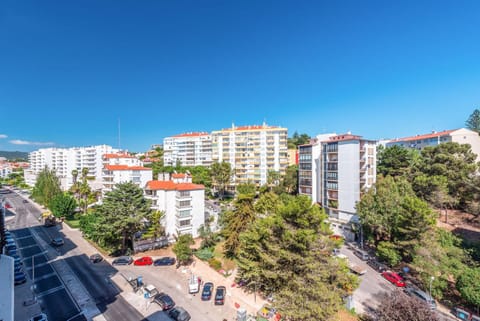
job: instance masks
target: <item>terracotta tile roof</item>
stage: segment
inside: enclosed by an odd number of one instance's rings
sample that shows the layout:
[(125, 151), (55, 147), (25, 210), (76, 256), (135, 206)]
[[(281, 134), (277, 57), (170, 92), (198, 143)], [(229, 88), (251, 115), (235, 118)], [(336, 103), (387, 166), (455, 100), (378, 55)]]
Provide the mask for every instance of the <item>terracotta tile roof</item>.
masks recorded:
[(191, 175), (183, 173), (173, 173), (172, 176), (172, 178), (185, 178), (185, 176), (187, 177), (191, 177)]
[(113, 153), (115, 154), (104, 154), (103, 157), (104, 159), (121, 158), (135, 158), (134, 156), (127, 154)]
[(105, 165), (105, 169), (113, 171), (118, 170), (151, 170), (149, 171), (153, 170), (150, 168), (139, 166), (118, 165)]
[(408, 141), (422, 140), (425, 139), (434, 138), (448, 135), (453, 132), (457, 130), (458, 129), (453, 129), (455, 130), (446, 130), (439, 132), (434, 132), (427, 134), (420, 135), (407, 137), (403, 138), (392, 139), (391, 142)]
[(206, 136), (210, 134), (207, 132), (190, 132), (188, 133), (184, 133), (172, 136), (173, 137), (189, 137)]
[(194, 190), (202, 190), (204, 189), (204, 185), (189, 183), (175, 183), (172, 181), (163, 181), (154, 180), (147, 182), (147, 189), (154, 190), (177, 190), (181, 191)]
[(354, 140), (358, 140), (362, 139), (362, 136), (354, 135), (350, 134), (346, 133), (348, 134), (342, 134), (330, 137), (329, 136), (329, 141), (341, 141)]
[(239, 131), (252, 130), (271, 129), (284, 129), (278, 126), (272, 126), (264, 125), (266, 126), (260, 125), (250, 125), (248, 126), (241, 126), (230, 128), (225, 128), (221, 130), (224, 131)]

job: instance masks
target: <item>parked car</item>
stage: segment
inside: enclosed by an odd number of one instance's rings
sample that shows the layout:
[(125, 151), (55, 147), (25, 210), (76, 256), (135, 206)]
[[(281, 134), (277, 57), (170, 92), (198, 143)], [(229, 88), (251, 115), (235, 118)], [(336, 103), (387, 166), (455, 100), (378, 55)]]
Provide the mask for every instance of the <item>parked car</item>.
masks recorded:
[(103, 257), (100, 254), (96, 253), (92, 255), (89, 258), (89, 260), (93, 263), (98, 263), (102, 261), (103, 261)]
[(423, 302), (428, 304), (430, 308), (430, 309), (435, 310), (436, 308), (436, 303), (435, 301), (430, 295), (423, 291), (417, 288), (409, 286), (405, 290), (405, 292), (409, 295), (418, 299)]
[(153, 264), (155, 265), (153, 266), (161, 266), (174, 265), (176, 262), (175, 258), (171, 257), (162, 257), (160, 258), (155, 260)]
[(391, 271), (385, 271), (380, 274), (387, 280), (398, 287), (405, 287), (405, 283), (403, 279), (396, 273)]
[(201, 298), (203, 301), (207, 301), (211, 299), (212, 294), (214, 287), (213, 283), (211, 282), (206, 282), (203, 287), (202, 294), (201, 293)]
[(26, 276), (24, 272), (22, 271), (19, 272), (14, 274), (14, 284), (17, 285), (25, 283), (27, 280), (26, 281)]
[(35, 316), (34, 316), (27, 321), (48, 321), (48, 319), (46, 315), (47, 314), (41, 313), (39, 314)]
[(366, 261), (370, 258), (369, 254), (365, 251), (360, 249), (356, 249), (353, 251), (355, 255), (361, 259), (361, 260)]
[(217, 305), (224, 305), (225, 302), (226, 288), (225, 286), (218, 286), (216, 289), (215, 297), (215, 301), (214, 304)]
[(135, 266), (139, 266), (152, 265), (153, 263), (153, 261), (151, 257), (149, 256), (145, 256), (135, 260), (134, 263)]
[(175, 303), (171, 297), (167, 294), (163, 293), (160, 293), (154, 296), (154, 302), (158, 304), (162, 309), (163, 310), (168, 310), (172, 309), (175, 305)]
[(379, 262), (373, 259), (372, 259), (367, 262), (368, 265), (378, 272), (382, 273), (388, 269), (387, 266), (382, 263)]
[(168, 315), (175, 321), (188, 321), (192, 318), (191, 317), (187, 311), (184, 308), (180, 307), (176, 307), (170, 310), (169, 309)]
[(51, 244), (56, 247), (62, 246), (64, 244), (64, 240), (60, 237), (59, 237), (52, 239)]
[(112, 265), (128, 265), (132, 263), (133, 261), (132, 257), (128, 256), (122, 256), (117, 258), (112, 261)]

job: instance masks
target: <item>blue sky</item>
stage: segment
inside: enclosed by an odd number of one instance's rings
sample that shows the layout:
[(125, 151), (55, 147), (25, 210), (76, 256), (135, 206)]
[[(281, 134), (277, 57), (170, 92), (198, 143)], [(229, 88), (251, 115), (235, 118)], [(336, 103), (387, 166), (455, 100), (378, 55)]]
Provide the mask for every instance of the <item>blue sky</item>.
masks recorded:
[(0, 6), (0, 150), (30, 151), (47, 146), (63, 147), (108, 144), (118, 147), (118, 119), (121, 124), (121, 147), (134, 151), (146, 151), (151, 144), (162, 143), (164, 137), (190, 131), (210, 131), (236, 125), (270, 124), (287, 127), (290, 135), (295, 131), (312, 135), (328, 132), (352, 132), (370, 139), (393, 138), (462, 127), (473, 110), (480, 107), (480, 1), (281, 1), (277, 0), (171, 1), (53, 1), (3, 0)]

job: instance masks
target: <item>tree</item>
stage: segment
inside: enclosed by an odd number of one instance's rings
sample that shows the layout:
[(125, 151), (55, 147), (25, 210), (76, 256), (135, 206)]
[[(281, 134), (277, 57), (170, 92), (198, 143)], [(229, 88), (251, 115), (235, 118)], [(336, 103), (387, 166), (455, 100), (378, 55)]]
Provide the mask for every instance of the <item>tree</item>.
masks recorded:
[(410, 297), (398, 290), (393, 292), (382, 296), (378, 307), (375, 311), (373, 319), (375, 321), (402, 321), (406, 320), (411, 321), (440, 321), (435, 311), (432, 311), (429, 306), (416, 299), (417, 298)]
[(52, 199), (57, 195), (62, 193), (59, 180), (56, 175), (55, 170), (51, 170), (47, 167), (46, 167), (38, 174), (36, 182), (32, 192), (32, 198), (38, 203), (48, 207)]
[(156, 239), (160, 237), (165, 235), (165, 228), (162, 223), (162, 219), (164, 218), (166, 212), (157, 210), (152, 212), (149, 226), (147, 232), (143, 234), (143, 237), (148, 238), (152, 238)]
[(291, 194), (296, 194), (297, 192), (298, 180), (298, 165), (291, 165), (287, 167), (285, 176), (284, 177), (281, 185), (284, 187), (286, 193)]
[(470, 304), (478, 308), (480, 307), (480, 268), (476, 267), (477, 268), (466, 268), (462, 274), (457, 278), (456, 286), (459, 291), (464, 299)]
[(465, 123), (466, 127), (469, 129), (478, 133), (480, 133), (480, 110), (476, 109), (475, 109), (471, 115), (469, 117)]
[(185, 234), (179, 236), (176, 243), (175, 244), (172, 249), (176, 256), (179, 264), (186, 264), (191, 261), (192, 257), (192, 249), (189, 247), (194, 244), (194, 240), (190, 234)]
[(269, 215), (276, 212), (280, 204), (280, 200), (278, 195), (272, 192), (268, 192), (261, 195), (254, 205), (254, 210), (258, 213), (264, 215)]
[(274, 186), (278, 186), (280, 183), (281, 174), (277, 171), (269, 170), (267, 174), (267, 187), (268, 185), (270, 192)]
[(212, 180), (213, 185), (219, 190), (220, 197), (222, 200), (225, 190), (226, 186), (230, 183), (231, 177), (233, 173), (230, 163), (223, 161), (220, 163), (217, 162), (212, 164), (211, 168)]
[(103, 235), (102, 239), (107, 239), (111, 241), (110, 247), (115, 248), (120, 248), (124, 252), (131, 241), (134, 234), (143, 228), (145, 219), (151, 220), (152, 212), (150, 201), (144, 198), (142, 189), (131, 182), (116, 184), (114, 189), (106, 194), (101, 205), (96, 208), (96, 212), (101, 218), (97, 225), (99, 229), (98, 233)]
[(236, 256), (239, 243), (239, 237), (242, 232), (246, 230), (255, 219), (256, 215), (254, 208), (255, 186), (252, 184), (241, 184), (237, 186), (237, 197), (234, 203), (234, 210), (226, 213), (224, 219), (226, 225), (221, 233), (225, 236), (225, 242), (224, 246), (225, 254), (229, 257), (234, 257)]
[(240, 235), (240, 246), (238, 250), (238, 278), (247, 282), (247, 287), (251, 290), (257, 289), (266, 294), (274, 294), (277, 306), (282, 316), (287, 320), (297, 321), (329, 320), (343, 304), (342, 297), (351, 293), (359, 283), (356, 277), (349, 273), (347, 267), (341, 260), (337, 260), (330, 255), (333, 245), (327, 236), (329, 228), (325, 222), (326, 214), (306, 196), (292, 196), (284, 194), (280, 198), (280, 204), (274, 212), (253, 222), (247, 230)]
[(49, 208), (55, 217), (72, 217), (74, 212), (77, 205), (75, 199), (69, 195), (64, 193), (60, 193), (55, 196), (51, 201), (49, 205)]
[(210, 224), (203, 225), (203, 223), (199, 228), (198, 230), (199, 236), (202, 240), (201, 244), (201, 248), (208, 248), (213, 246), (216, 244), (217, 240), (215, 233), (211, 230)]
[(407, 149), (400, 146), (394, 145), (394, 146), (385, 148), (382, 146), (379, 147), (377, 151), (377, 156), (378, 162), (377, 169), (377, 173), (386, 176), (408, 176), (411, 171), (411, 167), (413, 164), (415, 158), (415, 154), (419, 153), (415, 150)]
[(288, 149), (298, 149), (296, 148), (300, 145), (307, 144), (310, 142), (310, 136), (307, 134), (303, 134), (299, 135), (297, 131), (295, 131), (292, 137), (287, 139)]

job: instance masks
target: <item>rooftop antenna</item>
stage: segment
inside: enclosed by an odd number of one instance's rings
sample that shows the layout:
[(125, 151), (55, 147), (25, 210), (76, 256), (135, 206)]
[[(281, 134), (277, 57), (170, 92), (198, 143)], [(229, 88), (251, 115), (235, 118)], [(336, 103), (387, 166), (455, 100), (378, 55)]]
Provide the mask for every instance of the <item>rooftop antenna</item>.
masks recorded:
[(120, 125), (120, 118), (118, 118), (118, 147), (120, 150), (121, 146), (121, 133), (120, 128), (121, 130)]

